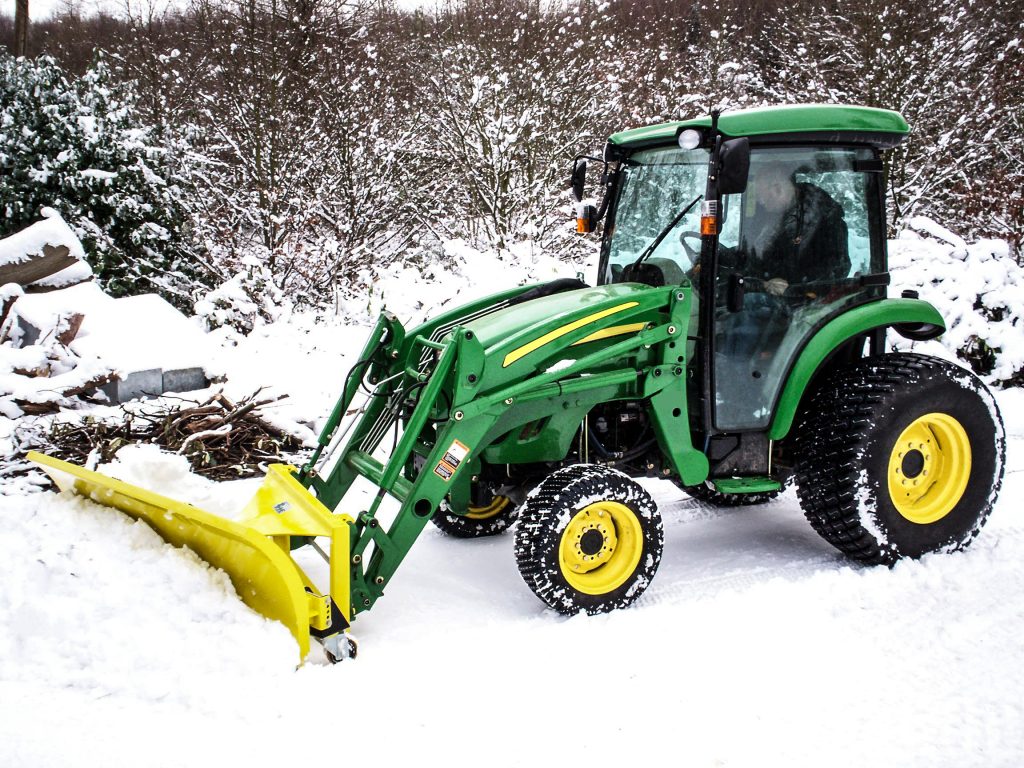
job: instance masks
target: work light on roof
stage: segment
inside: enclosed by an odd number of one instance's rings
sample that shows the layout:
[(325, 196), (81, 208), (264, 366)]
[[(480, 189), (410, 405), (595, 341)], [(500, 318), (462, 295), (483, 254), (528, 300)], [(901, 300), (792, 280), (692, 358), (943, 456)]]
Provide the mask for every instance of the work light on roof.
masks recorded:
[(681, 148), (685, 150), (691, 150), (697, 148), (701, 142), (701, 134), (697, 130), (691, 129), (681, 131), (678, 137), (678, 143)]

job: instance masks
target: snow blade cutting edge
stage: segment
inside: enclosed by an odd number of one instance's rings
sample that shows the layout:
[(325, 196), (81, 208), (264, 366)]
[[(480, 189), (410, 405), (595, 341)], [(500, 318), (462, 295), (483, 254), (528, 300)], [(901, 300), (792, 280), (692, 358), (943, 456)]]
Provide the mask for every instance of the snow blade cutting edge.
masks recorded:
[[(350, 621), (349, 574), (345, 566), (348, 560), (351, 517), (331, 513), (295, 479), (293, 466), (271, 465), (263, 483), (237, 522), (38, 452), (29, 452), (28, 458), (42, 467), (62, 491), (72, 491), (99, 504), (117, 509), (136, 519), (143, 520), (171, 545), (188, 547), (209, 564), (226, 572), (244, 603), (268, 618), (282, 622), (297, 640), (301, 661), (309, 652), (311, 631), (322, 638), (345, 630)], [(321, 594), (289, 554), (292, 537), (329, 537), (331, 561), (342, 566), (331, 568), (328, 595)]]

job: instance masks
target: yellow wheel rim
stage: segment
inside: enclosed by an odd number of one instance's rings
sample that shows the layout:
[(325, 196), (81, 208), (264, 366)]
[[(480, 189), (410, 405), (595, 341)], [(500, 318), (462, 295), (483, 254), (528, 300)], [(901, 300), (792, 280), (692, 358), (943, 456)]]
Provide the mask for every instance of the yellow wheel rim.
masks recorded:
[(559, 547), (559, 563), (562, 575), (571, 587), (585, 594), (600, 595), (612, 592), (626, 582), (639, 564), (643, 549), (643, 532), (636, 514), (623, 504), (611, 501), (599, 501), (586, 506), (574, 515), (563, 532)]
[(498, 515), (507, 508), (511, 501), (508, 496), (495, 496), (488, 505), (476, 507), (470, 506), (465, 517), (474, 520), (484, 520), (494, 517)]
[(891, 453), (888, 468), (888, 482), (890, 497), (898, 512), (909, 521), (920, 524), (933, 523), (945, 517), (961, 499), (966, 489), (971, 471), (972, 451), (967, 433), (958, 420), (944, 413), (930, 413), (916, 419), (901, 433)]

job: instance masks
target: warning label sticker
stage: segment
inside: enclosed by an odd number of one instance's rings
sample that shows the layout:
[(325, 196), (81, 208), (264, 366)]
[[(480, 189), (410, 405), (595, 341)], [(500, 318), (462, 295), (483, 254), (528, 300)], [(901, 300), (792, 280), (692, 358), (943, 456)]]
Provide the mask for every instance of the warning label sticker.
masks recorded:
[(453, 467), (457, 468), (469, 453), (469, 448), (457, 440), (454, 440), (444, 456), (444, 461)]
[(447, 482), (452, 476), (470, 451), (469, 447), (457, 440), (453, 440), (442, 459), (438, 463), (433, 472), (439, 476)]

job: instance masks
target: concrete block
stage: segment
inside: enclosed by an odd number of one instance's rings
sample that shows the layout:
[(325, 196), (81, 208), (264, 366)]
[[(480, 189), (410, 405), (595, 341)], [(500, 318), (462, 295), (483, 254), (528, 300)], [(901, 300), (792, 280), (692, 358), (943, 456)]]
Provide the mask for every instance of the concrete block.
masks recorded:
[(122, 379), (110, 382), (102, 387), (102, 391), (106, 393), (112, 403), (120, 403), (135, 399), (145, 399), (159, 396), (163, 391), (163, 371), (159, 368), (127, 373)]
[(162, 388), (163, 392), (176, 392), (180, 393), (198, 390), (207, 387), (209, 383), (202, 368), (198, 367), (182, 368), (184, 369), (166, 370), (163, 373)]

